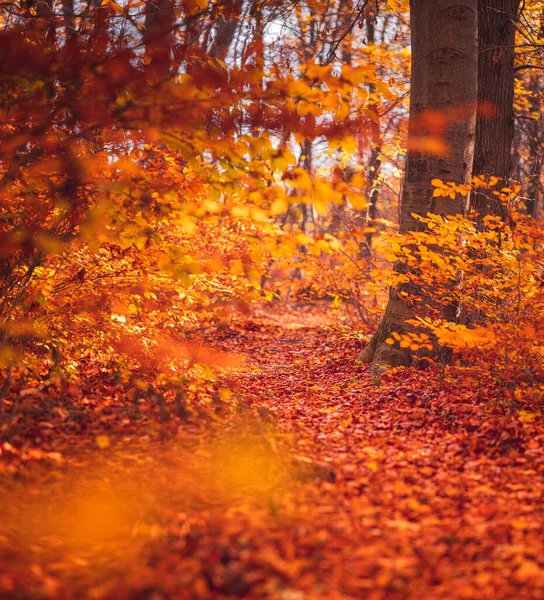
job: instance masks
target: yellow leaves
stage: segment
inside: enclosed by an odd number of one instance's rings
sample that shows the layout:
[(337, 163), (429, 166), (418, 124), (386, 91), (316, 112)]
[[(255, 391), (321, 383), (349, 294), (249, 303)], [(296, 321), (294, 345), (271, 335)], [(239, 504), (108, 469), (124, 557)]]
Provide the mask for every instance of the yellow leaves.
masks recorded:
[(306, 78), (311, 80), (315, 80), (320, 82), (326, 79), (332, 75), (332, 67), (329, 65), (320, 65), (315, 63), (311, 63), (306, 67), (305, 74)]
[(108, 436), (104, 435), (98, 435), (96, 438), (96, 443), (98, 447), (102, 450), (108, 448), (110, 445), (110, 440)]
[(231, 400), (233, 397), (233, 391), (228, 388), (223, 387), (219, 389), (219, 396), (222, 400), (227, 401)]
[(431, 351), (433, 348), (430, 337), (426, 333), (410, 331), (402, 334), (395, 331), (391, 333), (391, 336), (385, 340), (387, 344), (392, 345), (398, 344), (400, 348), (409, 349), (412, 351), (417, 351), (422, 349)]
[(448, 197), (454, 200), (458, 194), (465, 196), (467, 196), (470, 191), (470, 186), (463, 184), (457, 184), (454, 182), (444, 182), (439, 179), (432, 179), (431, 183), (435, 188), (433, 191), (433, 197)]
[(327, 215), (329, 208), (329, 199), (325, 195), (318, 193), (313, 193), (313, 204), (319, 216), (323, 216)]
[[(411, 325), (427, 330), (435, 338), (439, 345), (455, 349), (480, 348), (491, 347), (495, 342), (495, 336), (493, 331), (485, 327), (469, 328), (466, 325), (418, 317), (407, 322)], [(431, 339), (428, 334), (411, 332), (401, 334), (393, 332), (386, 342), (392, 345), (399, 341), (400, 348), (408, 348), (415, 350), (422, 348), (432, 349)]]
[(355, 189), (358, 195), (360, 195), (360, 191), (364, 189), (368, 182), (364, 175), (359, 172), (355, 172), (352, 176), (349, 181), (350, 187)]
[(350, 107), (349, 102), (345, 101), (340, 101), (337, 105), (335, 113), (335, 118), (339, 121), (343, 121), (347, 119), (350, 115), (351, 111)]
[(288, 181), (289, 185), (294, 188), (300, 190), (308, 192), (312, 189), (312, 182), (311, 177), (307, 170), (298, 167), (290, 171)]
[(322, 110), (319, 106), (313, 103), (310, 103), (304, 100), (302, 100), (297, 103), (296, 107), (296, 111), (298, 115), (303, 117), (309, 114), (316, 115), (321, 114)]
[(514, 577), (517, 581), (521, 583), (525, 583), (539, 579), (544, 578), (544, 570), (539, 564), (532, 560), (526, 558), (514, 572)]
[(444, 188), (444, 183), (439, 179), (435, 179), (437, 178), (431, 180), (431, 185), (435, 186), (435, 190), (433, 190), (433, 197), (440, 196), (442, 195), (442, 192)]
[(342, 247), (342, 243), (335, 237), (328, 233), (325, 233), (323, 237), (328, 243), (331, 250), (336, 251), (341, 249)]
[(294, 238), (295, 243), (299, 246), (304, 246), (312, 256), (318, 257), (323, 253), (333, 255), (340, 249), (342, 248), (342, 243), (335, 237), (327, 233), (324, 234), (322, 238), (315, 239), (301, 232), (296, 234)]
[(345, 152), (349, 154), (356, 154), (358, 147), (358, 143), (354, 136), (348, 136), (350, 137), (343, 138), (340, 145)]
[(264, 223), (268, 221), (268, 215), (265, 210), (260, 208), (251, 206), (249, 209), (249, 215), (252, 220), (259, 223)]
[(276, 171), (285, 172), (289, 165), (296, 164), (296, 159), (292, 152), (287, 148), (283, 148), (270, 157), (270, 163), (272, 171)]
[(353, 417), (348, 417), (339, 423), (339, 425), (342, 429), (346, 429), (351, 425), (353, 421)]
[(538, 416), (536, 413), (524, 410), (520, 410), (518, 413), (518, 418), (520, 422), (525, 423), (532, 423), (536, 420)]
[(249, 140), (252, 152), (256, 155), (261, 155), (263, 158), (268, 159), (272, 156), (276, 154), (276, 150), (274, 148), (270, 139), (266, 137), (260, 137)]
[(487, 184), (485, 176), (481, 175), (477, 176), (473, 176), (470, 181), (476, 188), (481, 187), (487, 187)]
[(486, 188), (491, 188), (496, 186), (499, 181), (502, 179), (496, 176), (477, 175), (471, 178), (471, 182), (475, 187)]
[(157, 265), (160, 271), (164, 272), (168, 272), (172, 271), (173, 263), (170, 257), (166, 255), (162, 255), (164, 256), (161, 256), (157, 263)]
[(296, 168), (288, 174), (287, 183), (301, 194), (296, 198), (300, 202), (311, 203), (320, 217), (328, 214), (331, 203), (342, 204), (342, 193), (328, 178), (322, 177), (318, 177), (312, 178), (308, 172), (301, 168)]
[[(329, 205), (334, 204), (340, 205), (343, 201), (341, 188), (332, 184), (328, 178), (323, 177), (319, 177), (315, 179), (312, 197), (318, 213), (325, 215), (328, 213)], [(319, 208), (317, 204), (320, 204)]]
[(314, 91), (312, 87), (307, 82), (302, 79), (290, 80), (287, 85), (287, 89), (290, 95), (295, 98), (308, 99), (312, 95)]
[(124, 13), (124, 10), (122, 6), (113, 0), (102, 0), (101, 5), (103, 7), (107, 6), (111, 6), (117, 13), (122, 14)]
[(317, 178), (313, 181), (309, 173), (304, 169), (298, 167), (289, 172), (287, 181), (290, 186), (296, 190), (302, 192), (301, 201), (309, 203), (312, 203), (317, 213), (322, 216), (327, 215), (331, 201), (339, 201), (339, 194), (327, 179), (323, 178)]
[(539, 119), (540, 115), (538, 108), (535, 111), (535, 104), (532, 96), (534, 93), (526, 84), (526, 79), (516, 77), (514, 80), (515, 93), (513, 106), (516, 113), (519, 114), (523, 113), (527, 116), (537, 120)]
[(342, 71), (341, 76), (343, 80), (348, 82), (353, 85), (357, 86), (358, 84), (365, 83), (372, 81), (374, 84), (374, 77), (371, 69), (368, 65), (354, 66), (344, 64), (342, 67)]
[(463, 349), (476, 347), (483, 348), (492, 346), (495, 342), (495, 336), (492, 330), (482, 327), (470, 329), (462, 324), (447, 323), (435, 328), (434, 332), (437, 337), (440, 344), (450, 347)]
[(379, 80), (378, 79), (375, 83), (375, 84), (382, 96), (385, 100), (390, 100), (394, 97), (392, 93), (391, 92), (389, 84), (383, 81)]
[(392, 332), (392, 337), (386, 339), (386, 343), (392, 345), (396, 342), (394, 341), (400, 341), (401, 339), (401, 337), (399, 333), (397, 332)]
[(208, 0), (184, 0), (183, 3), (184, 12), (188, 14), (194, 14), (207, 9), (208, 5)]
[(307, 235), (303, 233), (300, 233), (296, 235), (296, 240), (298, 244), (303, 245), (308, 245), (312, 243), (313, 241), (314, 240)]
[(374, 110), (370, 108), (364, 108), (364, 113), (375, 123), (379, 125), (380, 122), (378, 113)]
[(235, 217), (240, 218), (249, 218), (250, 214), (250, 209), (251, 207), (247, 205), (234, 205), (230, 210), (231, 214)]
[(287, 210), (289, 206), (288, 198), (284, 197), (277, 197), (273, 202), (270, 208), (270, 214), (274, 216), (277, 215), (284, 214)]
[(230, 262), (230, 273), (237, 276), (239, 275), (243, 275), (244, 273), (244, 266), (242, 260), (238, 259), (235, 259)]
[(390, 248), (392, 252), (397, 253), (398, 253), (401, 251), (401, 247), (398, 241), (397, 240), (393, 240), (392, 239)]
[(319, 413), (324, 414), (329, 414), (337, 412), (338, 408), (337, 406), (330, 406), (328, 407), (320, 408), (318, 411)]
[(315, 256), (319, 256), (323, 252), (327, 253), (331, 253), (330, 246), (326, 240), (322, 239), (315, 242), (309, 246), (310, 252)]
[(201, 206), (202, 210), (206, 211), (206, 212), (215, 214), (219, 213), (223, 211), (223, 205), (217, 201), (207, 198), (202, 201)]
[(369, 204), (368, 199), (362, 194), (350, 194), (349, 199), (350, 205), (356, 210), (366, 210)]

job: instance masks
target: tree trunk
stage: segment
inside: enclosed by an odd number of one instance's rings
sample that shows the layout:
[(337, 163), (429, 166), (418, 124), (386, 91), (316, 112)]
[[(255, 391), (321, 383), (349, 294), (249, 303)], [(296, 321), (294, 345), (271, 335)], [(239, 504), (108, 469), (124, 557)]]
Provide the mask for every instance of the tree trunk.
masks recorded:
[(208, 50), (209, 55), (226, 62), (229, 51), (240, 23), (243, 5), (242, 0), (234, 0), (230, 3), (226, 4), (222, 7), (223, 11), (217, 20), (217, 24), (214, 31), (214, 38)]
[[(400, 214), (400, 232), (422, 229), (422, 225), (412, 214), (423, 215), (434, 213), (442, 215), (462, 214), (466, 213), (466, 198), (460, 194), (455, 198), (433, 198), (432, 179), (438, 178), (462, 184), (469, 181), (472, 171), (476, 115), (477, 83), (477, 0), (411, 0), (412, 47), (411, 99), (408, 146)], [(410, 351), (390, 346), (384, 342), (392, 331), (405, 332), (410, 330), (407, 320), (415, 317), (414, 312), (402, 298), (400, 292), (412, 293), (420, 291), (411, 286), (406, 285), (390, 290), (390, 297), (384, 318), (372, 340), (359, 357), (361, 361), (373, 364), (373, 370), (380, 371), (389, 366), (411, 365), (412, 361)], [(431, 126), (438, 118), (447, 119), (448, 125), (442, 141), (447, 148), (437, 156), (437, 143), (431, 136)], [(425, 301), (420, 303), (421, 311), (425, 310)], [(429, 298), (427, 305), (435, 299)]]
[[(514, 97), (514, 48), (516, 25), (519, 10), (520, 0), (478, 0), (478, 104), (479, 108), (476, 129), (476, 139), (473, 170), (473, 175), (493, 175), (508, 180), (512, 173), (513, 167), (511, 151), (514, 134), (513, 101)], [(481, 227), (483, 216), (494, 215), (504, 217), (504, 208), (495, 195), (480, 192), (473, 194), (471, 201), (471, 209), (478, 213), (477, 221)]]
[(41, 39), (53, 46), (56, 38), (56, 26), (53, 8), (53, 0), (33, 0), (24, 4), (28, 10), (28, 14), (30, 17), (32, 9), (34, 12), (31, 28), (38, 34)]
[[(381, 126), (378, 107), (378, 104), (371, 104), (368, 109), (375, 114), (375, 119), (370, 119), (371, 147), (371, 151), (367, 167), (368, 176), (367, 197), (369, 201), (366, 213), (365, 226), (367, 230), (374, 228), (376, 224), (375, 222), (378, 217), (377, 204), (379, 197), (379, 188), (377, 183), (379, 178), (381, 163), (380, 155), (382, 148), (382, 143)], [(366, 18), (367, 37), (368, 45), (373, 47), (376, 43), (375, 28), (375, 14), (369, 13)], [(363, 253), (370, 259), (372, 252), (372, 244), (373, 232), (369, 231), (365, 232), (366, 247)], [(374, 91), (375, 86), (372, 82), (369, 86), (369, 90), (372, 95)]]
[(143, 41), (146, 55), (145, 68), (152, 82), (159, 82), (169, 77), (171, 73), (173, 63), (172, 59), (173, 33), (176, 19), (173, 0), (155, 0), (151, 2), (147, 2), (145, 8), (145, 29), (143, 35)]
[(64, 23), (66, 30), (66, 35), (68, 39), (72, 38), (76, 34), (75, 23), (74, 0), (64, 0), (62, 4), (62, 10), (64, 18)]

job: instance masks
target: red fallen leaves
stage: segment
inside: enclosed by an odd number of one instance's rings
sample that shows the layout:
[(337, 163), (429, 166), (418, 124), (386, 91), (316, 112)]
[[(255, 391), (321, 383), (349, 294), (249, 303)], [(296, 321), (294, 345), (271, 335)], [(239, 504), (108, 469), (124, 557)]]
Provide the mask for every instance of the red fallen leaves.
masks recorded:
[[(212, 426), (200, 427), (197, 416), (160, 423), (152, 411), (122, 427), (131, 401), (121, 395), (99, 414), (108, 420), (92, 423), (100, 398), (92, 398), (86, 406), (91, 422), (87, 430), (71, 433), (72, 416), (49, 415), (66, 466), (55, 468), (46, 459), (40, 467), (18, 462), (16, 455), (30, 445), (23, 439), (14, 439), (0, 499), (6, 519), (0, 530), (7, 553), (0, 555), (0, 585), (6, 597), (31, 597), (32, 589), (49, 598), (272, 598), (277, 599), (540, 598), (544, 595), (543, 518), (544, 430), (540, 414), (519, 415), (514, 406), (496, 402), (489, 388), (489, 401), (454, 378), (442, 380), (436, 371), (393, 371), (375, 385), (362, 366), (354, 364), (358, 345), (319, 328), (325, 316), (316, 311), (289, 313), (288, 309), (216, 332), (213, 342), (218, 351), (246, 355), (246, 367), (224, 372), (234, 398), (216, 407)], [(111, 442), (100, 451), (94, 439), (100, 430)], [(32, 536), (18, 523), (22, 516), (31, 525)], [(44, 513), (66, 515), (66, 519), (43, 519)], [(111, 531), (113, 520), (119, 525), (114, 536)]]

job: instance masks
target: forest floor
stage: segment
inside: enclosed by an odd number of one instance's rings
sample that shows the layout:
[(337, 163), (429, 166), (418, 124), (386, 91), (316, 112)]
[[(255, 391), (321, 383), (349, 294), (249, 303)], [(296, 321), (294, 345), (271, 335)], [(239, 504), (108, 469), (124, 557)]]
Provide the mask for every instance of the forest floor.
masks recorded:
[(0, 467), (0, 597), (12, 600), (51, 598), (142, 600), (238, 598), (292, 600), (327, 599), (544, 599), (544, 428), (541, 417), (512, 410), (507, 401), (480, 393), (451, 373), (398, 371), (386, 375), (377, 383), (355, 359), (362, 343), (323, 327), (332, 319), (319, 309), (308, 307), (256, 314), (213, 335), (213, 341), (220, 349), (243, 356), (244, 364), (224, 376), (233, 398), (218, 400), (204, 414), (174, 415), (152, 404), (138, 407), (102, 382), (99, 373), (89, 373), (84, 390), (48, 388), (25, 391), (17, 434), (3, 446)]

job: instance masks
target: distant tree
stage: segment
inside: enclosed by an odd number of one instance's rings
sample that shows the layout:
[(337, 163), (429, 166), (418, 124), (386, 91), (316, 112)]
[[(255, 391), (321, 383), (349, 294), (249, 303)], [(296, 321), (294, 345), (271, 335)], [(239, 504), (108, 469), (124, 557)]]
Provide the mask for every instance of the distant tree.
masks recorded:
[(175, 21), (174, 4), (171, 0), (153, 0), (155, 1), (146, 3), (145, 10), (145, 28), (143, 34), (143, 39), (146, 55), (146, 60), (145, 60), (147, 71), (153, 73), (154, 77), (162, 79), (170, 75), (172, 67), (173, 33)]
[[(510, 177), (514, 167), (511, 155), (514, 130), (513, 102), (514, 98), (514, 51), (516, 24), (521, 0), (478, 0), (478, 99), (479, 111), (476, 128), (476, 137), (473, 170), (473, 175), (488, 175), (500, 177), (505, 183)], [(478, 222), (486, 215), (504, 216), (504, 208), (496, 196), (482, 192), (475, 192), (471, 198), (471, 208), (479, 214)]]

